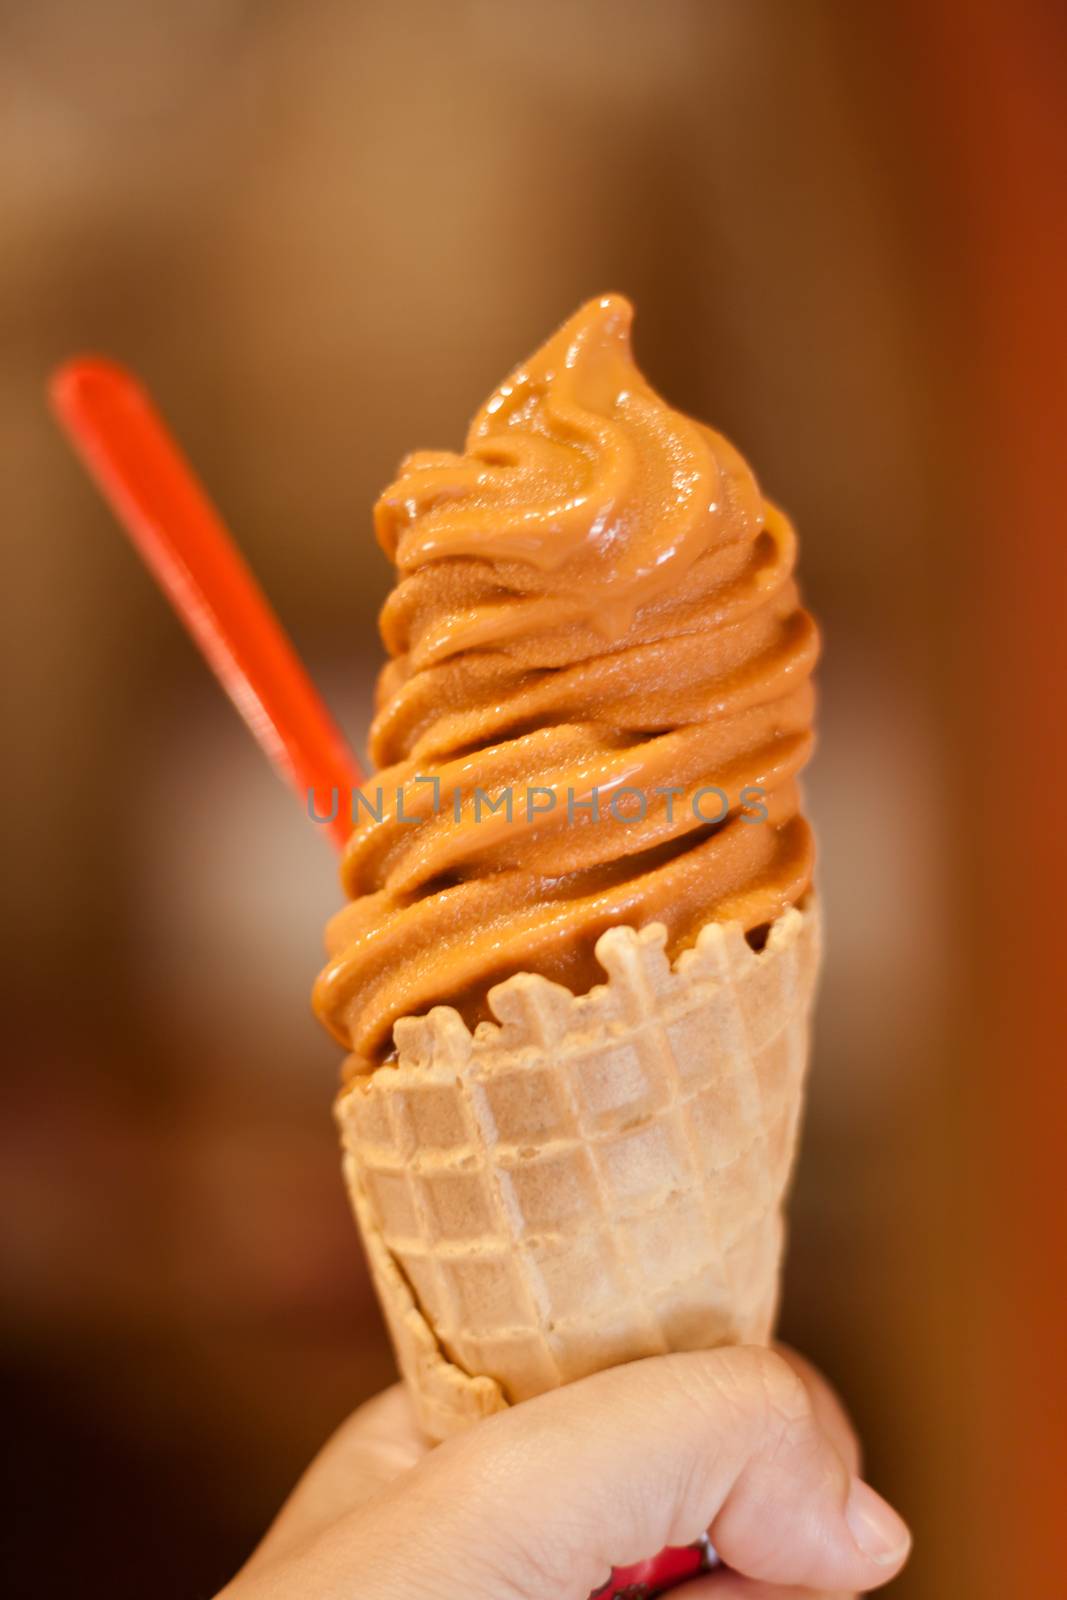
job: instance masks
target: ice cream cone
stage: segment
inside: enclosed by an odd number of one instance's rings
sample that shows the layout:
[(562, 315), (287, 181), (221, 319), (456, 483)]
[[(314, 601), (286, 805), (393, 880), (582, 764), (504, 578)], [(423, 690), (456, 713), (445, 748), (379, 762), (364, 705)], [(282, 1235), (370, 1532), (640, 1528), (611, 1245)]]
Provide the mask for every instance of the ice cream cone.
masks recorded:
[(534, 973), (520, 973), (490, 991), (494, 1022), (470, 1030), (447, 1005), (395, 1024), (396, 1061), (350, 1077), (337, 1103), (347, 1182), (397, 1356), (426, 1434), (437, 1440), (494, 1411), (599, 1369), (653, 1353), (768, 1340), (775, 1315), (783, 1238), (782, 1204), (795, 1149), (819, 952), (818, 910), (812, 902), (777, 918), (761, 950), (753, 949), (740, 926), (710, 923), (671, 967), (662, 926), (611, 928), (595, 947), (609, 981), (580, 997)]

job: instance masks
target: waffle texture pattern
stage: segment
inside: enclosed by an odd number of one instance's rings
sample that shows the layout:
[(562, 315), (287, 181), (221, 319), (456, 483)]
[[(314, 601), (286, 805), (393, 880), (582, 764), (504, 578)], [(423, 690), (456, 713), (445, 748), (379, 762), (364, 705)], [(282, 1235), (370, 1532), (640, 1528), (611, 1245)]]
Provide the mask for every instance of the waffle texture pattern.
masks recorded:
[(337, 1103), (347, 1180), (397, 1354), (427, 1432), (437, 1439), (496, 1409), (622, 1361), (662, 1352), (768, 1340), (774, 1321), (783, 1241), (782, 1205), (794, 1155), (819, 954), (819, 915), (813, 904), (777, 919), (761, 951), (751, 949), (739, 925), (708, 924), (671, 968), (662, 925), (611, 928), (595, 947), (608, 981), (582, 996), (532, 973), (513, 976), (490, 993), (496, 1023), (480, 1023), (473, 1034), (449, 1006), (395, 1024), (396, 1062), (351, 1078)]

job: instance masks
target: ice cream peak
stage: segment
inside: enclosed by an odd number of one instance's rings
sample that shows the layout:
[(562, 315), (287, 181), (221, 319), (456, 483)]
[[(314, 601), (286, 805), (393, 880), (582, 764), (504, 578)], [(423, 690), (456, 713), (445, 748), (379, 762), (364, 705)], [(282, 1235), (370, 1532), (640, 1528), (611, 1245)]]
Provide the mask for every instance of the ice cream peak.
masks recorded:
[[(663, 403), (634, 365), (630, 341), (632, 308), (621, 296), (607, 296), (589, 303), (495, 392), (470, 425), (465, 454), (422, 452), (410, 456), (377, 505), (376, 522), (379, 540), (404, 577), (432, 563), (458, 557), (525, 567), (519, 585), (509, 585), (506, 598), (536, 598), (555, 627), (581, 623), (608, 640), (624, 638), (637, 610), (678, 585), (687, 569), (713, 545), (755, 534), (761, 519), (761, 500), (752, 475), (725, 441)], [(539, 624), (524, 607), (503, 604), (479, 615), (474, 638), (469, 617), (457, 617), (447, 636), (436, 632), (429, 652), (434, 660), (460, 649), (503, 643)]]
[(399, 576), (382, 614), (382, 636), (392, 659), (382, 674), (370, 750), (379, 770), (359, 804), (341, 875), (351, 901), (327, 930), (331, 960), (316, 987), (316, 1005), (333, 1032), (368, 1062), (387, 1053), (393, 1021), (444, 1001), (476, 1020), (491, 986), (518, 970), (537, 971), (581, 991), (599, 977), (592, 946), (607, 926), (663, 921), (675, 954), (711, 919), (760, 930), (806, 894), (814, 851), (800, 808), (796, 775), (810, 753), (816, 629), (796, 597), (792, 527), (762, 496), (748, 466), (722, 436), (670, 408), (638, 373), (630, 348), (631, 307), (618, 295), (589, 302), (495, 392), (471, 423), (464, 453), (420, 452), (408, 457), (376, 507), (376, 531)]

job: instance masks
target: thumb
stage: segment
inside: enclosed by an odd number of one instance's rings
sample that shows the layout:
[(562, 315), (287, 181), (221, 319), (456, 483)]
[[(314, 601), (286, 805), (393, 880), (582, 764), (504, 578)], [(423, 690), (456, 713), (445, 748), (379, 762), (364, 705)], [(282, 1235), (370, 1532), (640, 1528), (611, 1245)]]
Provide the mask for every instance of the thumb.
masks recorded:
[[(501, 1413), (442, 1446), (331, 1532), (330, 1569), (361, 1580), (361, 1595), (432, 1594), (440, 1600), (540, 1600), (546, 1593), (581, 1600), (605, 1580), (609, 1568), (637, 1563), (663, 1547), (691, 1543), (707, 1530), (727, 1567), (758, 1580), (832, 1592), (866, 1590), (885, 1582), (903, 1566), (911, 1540), (897, 1513), (851, 1472), (819, 1421), (802, 1375), (772, 1350), (744, 1348), (656, 1357), (595, 1375)], [(371, 1543), (375, 1557), (368, 1575), (364, 1554)]]

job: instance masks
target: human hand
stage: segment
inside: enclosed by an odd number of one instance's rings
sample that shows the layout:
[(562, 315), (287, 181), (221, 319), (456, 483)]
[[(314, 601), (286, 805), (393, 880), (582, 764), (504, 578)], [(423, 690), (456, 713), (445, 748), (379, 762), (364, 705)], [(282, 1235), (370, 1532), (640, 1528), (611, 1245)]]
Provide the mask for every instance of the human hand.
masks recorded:
[(403, 1389), (397, 1385), (366, 1404), (345, 1422), (302, 1478), (257, 1551), (218, 1600), (491, 1600), (585, 1600), (615, 1566), (626, 1566), (709, 1532), (726, 1568), (685, 1586), (686, 1600), (824, 1600), (879, 1586), (895, 1575), (906, 1559), (911, 1538), (897, 1514), (858, 1477), (858, 1447), (842, 1407), (824, 1381), (795, 1354), (744, 1347), (655, 1357), (591, 1376), (494, 1416), (430, 1451), (420, 1437)]

